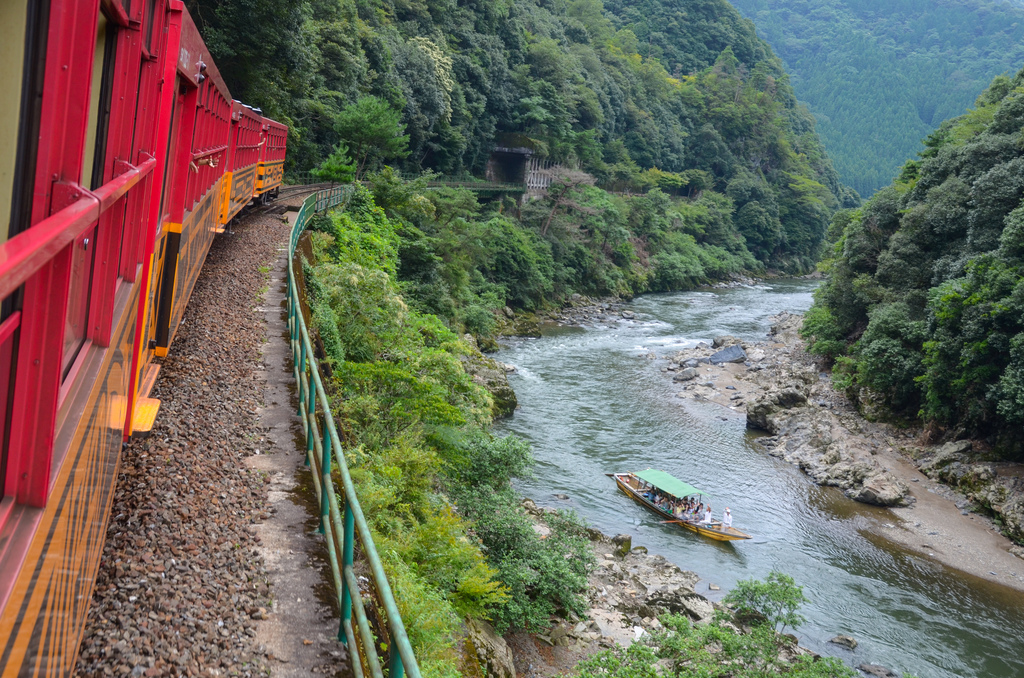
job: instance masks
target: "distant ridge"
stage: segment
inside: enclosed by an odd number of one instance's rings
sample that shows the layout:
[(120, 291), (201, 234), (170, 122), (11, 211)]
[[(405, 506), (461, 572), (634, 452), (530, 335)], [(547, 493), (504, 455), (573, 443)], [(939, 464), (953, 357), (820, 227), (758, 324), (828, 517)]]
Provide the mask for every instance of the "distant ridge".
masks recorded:
[(945, 119), (961, 114), (996, 74), (1015, 71), (1024, 60), (1024, 1), (985, 2), (981, 0), (896, 0), (882, 4), (861, 0), (732, 0), (732, 4), (756, 24), (758, 32), (785, 63), (798, 99), (805, 101), (818, 121), (818, 130), (843, 180), (866, 197), (890, 182), (903, 162), (923, 149), (918, 141)]

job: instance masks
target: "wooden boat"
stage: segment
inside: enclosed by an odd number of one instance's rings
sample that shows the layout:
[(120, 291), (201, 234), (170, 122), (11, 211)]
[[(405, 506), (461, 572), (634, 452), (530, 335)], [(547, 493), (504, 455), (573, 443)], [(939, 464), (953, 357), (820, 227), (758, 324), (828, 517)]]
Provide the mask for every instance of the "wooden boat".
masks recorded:
[(720, 522), (702, 523), (695, 520), (686, 520), (678, 518), (669, 511), (658, 506), (642, 494), (647, 485), (652, 486), (663, 494), (678, 499), (682, 499), (693, 496), (709, 497), (708, 494), (662, 471), (649, 469), (638, 473), (611, 473), (605, 474), (614, 479), (619, 489), (632, 499), (654, 513), (666, 519), (666, 521), (718, 541), (750, 540), (751, 536), (733, 527), (724, 525)]

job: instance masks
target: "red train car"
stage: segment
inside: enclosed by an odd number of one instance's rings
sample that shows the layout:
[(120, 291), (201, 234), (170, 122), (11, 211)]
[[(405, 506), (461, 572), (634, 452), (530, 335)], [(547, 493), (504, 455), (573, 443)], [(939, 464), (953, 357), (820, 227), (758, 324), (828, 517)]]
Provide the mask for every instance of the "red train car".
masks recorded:
[[(64, 676), (72, 673), (106, 531), (123, 439), (151, 426), (159, 404), (148, 396), (214, 236), (223, 224), (224, 196), (232, 185), (232, 152), (242, 159), (234, 103), (181, 0), (4, 0), (0, 2), (0, 675)], [(256, 116), (252, 134), (242, 135), (244, 161), (253, 167), (246, 203), (255, 195), (263, 117)]]
[(246, 206), (251, 202), (256, 190), (256, 177), (262, 138), (263, 119), (260, 113), (238, 101), (232, 101), (231, 110), (231, 118), (230, 145), (228, 155), (227, 180), (224, 187), (221, 215), (221, 226), (226, 225)]
[(288, 129), (285, 125), (265, 117), (263, 117), (263, 143), (260, 150), (260, 156), (257, 168), (257, 178), (254, 198), (265, 203), (276, 196), (283, 179), (283, 173), (285, 157), (287, 133)]

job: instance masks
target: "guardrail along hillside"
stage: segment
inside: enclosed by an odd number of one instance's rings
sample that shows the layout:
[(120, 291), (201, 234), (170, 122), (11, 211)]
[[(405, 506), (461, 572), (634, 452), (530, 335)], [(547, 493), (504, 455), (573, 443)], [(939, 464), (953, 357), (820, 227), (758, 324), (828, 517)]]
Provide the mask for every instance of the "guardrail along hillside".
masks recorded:
[[(384, 672), (377, 654), (375, 638), (362, 603), (357, 579), (353, 567), (355, 548), (357, 542), (368, 566), (377, 601), (384, 606), (387, 628), (381, 630), (389, 637), (379, 639), (387, 648), (387, 678), (420, 678), (420, 672), (352, 482), (315, 358), (309, 332), (302, 312), (295, 272), (295, 252), (302, 234), (314, 214), (344, 203), (352, 194), (351, 184), (320, 191), (305, 200), (300, 209), (291, 233), (289, 248), (287, 304), (290, 339), (301, 414), (306, 440), (306, 454), (320, 506), (320, 528), (326, 540), (341, 617), (339, 636), (353, 654), (352, 669), (356, 678), (363, 678), (367, 673), (375, 678), (383, 678)], [(331, 473), (335, 465), (342, 487), (336, 487)]]

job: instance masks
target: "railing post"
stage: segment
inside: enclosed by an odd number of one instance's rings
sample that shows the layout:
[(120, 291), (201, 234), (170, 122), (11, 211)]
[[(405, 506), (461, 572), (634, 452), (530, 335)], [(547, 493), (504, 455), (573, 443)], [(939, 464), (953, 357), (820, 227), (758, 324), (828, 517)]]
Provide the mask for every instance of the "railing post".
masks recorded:
[(307, 420), (306, 431), (307, 443), (306, 441), (307, 452), (306, 459), (308, 465), (309, 454), (314, 448), (314, 424), (316, 413), (316, 391), (311, 382), (310, 385), (307, 412)]
[(302, 377), (305, 373), (306, 369), (306, 360), (305, 343), (299, 339), (299, 381), (298, 385), (299, 397), (299, 408), (298, 415), (302, 415), (305, 402), (305, 392), (302, 385)]
[(402, 678), (404, 674), (404, 667), (399, 651), (393, 642), (389, 644), (390, 655), (389, 666), (389, 678)]
[[(354, 545), (354, 513), (346, 496), (342, 508), (344, 524), (342, 569), (353, 565)], [(352, 594), (344, 577), (342, 577), (342, 625), (352, 619)]]
[(324, 436), (322, 447), (321, 470), (320, 522), (319, 531), (322, 534), (326, 534), (325, 525), (329, 519), (330, 506), (328, 493), (334, 491), (333, 484), (331, 480), (331, 452), (332, 440), (328, 431)]

